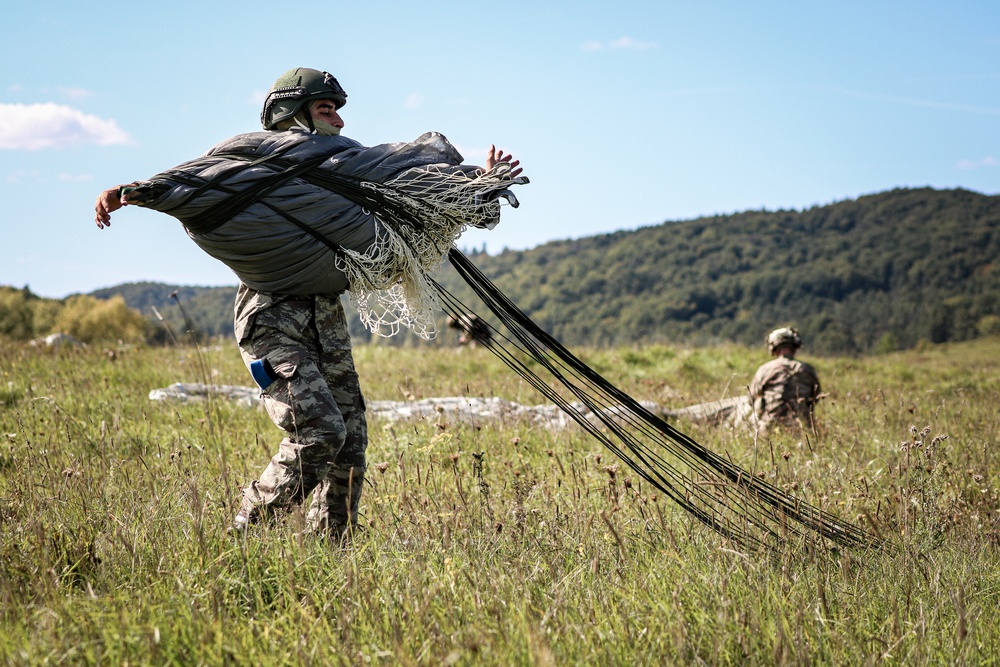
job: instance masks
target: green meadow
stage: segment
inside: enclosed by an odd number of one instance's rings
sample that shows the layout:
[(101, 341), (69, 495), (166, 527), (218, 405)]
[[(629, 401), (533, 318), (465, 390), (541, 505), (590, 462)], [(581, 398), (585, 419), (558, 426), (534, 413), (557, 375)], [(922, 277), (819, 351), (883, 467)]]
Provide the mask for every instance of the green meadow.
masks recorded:
[[(181, 381), (247, 385), (251, 382), (231, 341), (200, 347), (104, 347), (52, 350), (7, 341), (0, 346), (0, 664), (23, 665), (746, 665), (990, 665), (1000, 661), (1000, 339), (989, 338), (869, 357), (803, 357), (817, 366), (825, 391), (816, 432), (755, 437), (748, 431), (679, 421), (676, 426), (716, 452), (752, 465), (779, 488), (865, 528), (884, 542), (879, 549), (845, 550), (810, 539), (776, 552), (749, 552), (721, 538), (658, 494), (581, 428), (550, 430), (515, 420), (456, 423), (445, 414), (411, 423), (370, 419), (369, 465), (360, 527), (345, 545), (305, 533), (301, 513), (237, 536), (227, 533), (243, 485), (262, 471), (280, 436), (263, 411), (218, 399), (195, 404), (149, 401), (149, 390)], [(740, 394), (765, 356), (763, 349), (734, 346), (703, 348), (656, 346), (574, 350), (582, 359), (633, 397), (673, 408)], [(363, 345), (355, 353), (367, 400), (408, 400), (446, 396), (502, 397), (528, 406), (543, 402), (540, 395), (486, 350)]]

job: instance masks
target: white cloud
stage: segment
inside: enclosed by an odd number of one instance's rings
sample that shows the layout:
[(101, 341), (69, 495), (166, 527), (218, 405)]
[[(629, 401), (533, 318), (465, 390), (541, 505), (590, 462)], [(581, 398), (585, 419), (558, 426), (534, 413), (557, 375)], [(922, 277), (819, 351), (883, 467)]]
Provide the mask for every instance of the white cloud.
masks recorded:
[(59, 90), (63, 95), (71, 99), (83, 99), (91, 97), (92, 93), (88, 90), (76, 87), (60, 87)]
[(866, 91), (829, 86), (813, 86), (814, 89), (838, 95), (855, 97), (925, 108), (968, 113), (992, 115), (1000, 115), (1000, 108), (968, 105), (948, 102), (942, 102), (917, 98), (912, 98), (876, 93), (871, 93)]
[(132, 143), (131, 137), (113, 121), (99, 118), (68, 106), (51, 103), (36, 104), (0, 104), (0, 149), (27, 150), (37, 150), (86, 144), (107, 145)]
[(643, 51), (657, 48), (658, 44), (654, 41), (639, 41), (627, 36), (623, 36), (607, 42), (591, 41), (584, 42), (580, 48), (585, 51), (618, 50), (622, 50)]
[(422, 95), (418, 93), (412, 93), (404, 100), (404, 107), (408, 109), (414, 109), (418, 108), (422, 106), (426, 98)]
[(15, 184), (31, 180), (38, 180), (40, 173), (36, 170), (19, 170), (8, 173), (5, 180), (9, 183)]
[(609, 47), (613, 50), (621, 49), (632, 50), (648, 50), (656, 47), (657, 46), (656, 42), (651, 41), (647, 42), (642, 42), (632, 39), (631, 37), (623, 36), (609, 43)]
[(61, 182), (93, 182), (93, 174), (70, 174), (62, 173), (58, 175), (58, 180)]
[(1000, 166), (1000, 160), (991, 156), (987, 156), (979, 160), (974, 160), (964, 159), (958, 162), (957, 168), (963, 170), (976, 169), (982, 167), (993, 167)]
[(26, 255), (28, 256), (15, 257), (13, 261), (16, 265), (21, 266), (36, 266), (40, 259), (37, 255)]

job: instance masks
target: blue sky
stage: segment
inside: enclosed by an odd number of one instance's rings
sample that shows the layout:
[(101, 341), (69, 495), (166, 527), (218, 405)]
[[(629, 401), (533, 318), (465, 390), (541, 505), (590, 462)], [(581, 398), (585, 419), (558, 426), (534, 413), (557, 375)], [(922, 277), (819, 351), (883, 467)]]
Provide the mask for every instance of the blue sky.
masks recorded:
[(459, 245), (496, 251), (534, 247), (545, 242), (747, 209), (803, 209), (898, 187), (965, 188), (990, 195), (1000, 193), (1000, 2), (991, 1), (909, 2), (636, 2), (378, 2), (177, 1), (173, 3), (61, 2), (16, 3), (5, 9), (0, 54), (0, 224), (4, 239), (0, 282), (53, 298), (142, 279), (200, 286), (236, 284), (228, 269), (200, 252), (171, 217), (132, 207), (115, 214), (112, 228), (100, 232), (93, 224), (93, 202), (100, 189), (154, 174), (202, 153), (223, 138), (257, 129), (261, 100), (275, 78), (289, 68), (303, 66), (332, 71), (349, 93), (345, 133), (367, 145), (413, 139), (429, 129), (445, 134), (472, 164), (481, 164), (491, 141), (520, 157), (531, 184), (518, 190), (521, 209), (506, 209), (500, 226), (491, 232), (468, 232)]

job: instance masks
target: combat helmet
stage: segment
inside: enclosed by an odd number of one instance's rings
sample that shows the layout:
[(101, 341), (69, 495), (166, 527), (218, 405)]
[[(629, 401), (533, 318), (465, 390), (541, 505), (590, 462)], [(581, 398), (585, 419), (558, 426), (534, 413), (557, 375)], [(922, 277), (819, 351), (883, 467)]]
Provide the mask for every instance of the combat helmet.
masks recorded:
[(771, 353), (783, 346), (790, 346), (797, 350), (802, 344), (801, 337), (796, 329), (787, 327), (783, 327), (773, 331), (766, 337), (766, 344), (768, 349)]
[(279, 122), (291, 118), (308, 102), (319, 99), (332, 99), (338, 110), (347, 103), (347, 94), (334, 76), (327, 72), (308, 68), (295, 68), (284, 73), (274, 83), (265, 100), (261, 115), (262, 126), (267, 130), (273, 130)]

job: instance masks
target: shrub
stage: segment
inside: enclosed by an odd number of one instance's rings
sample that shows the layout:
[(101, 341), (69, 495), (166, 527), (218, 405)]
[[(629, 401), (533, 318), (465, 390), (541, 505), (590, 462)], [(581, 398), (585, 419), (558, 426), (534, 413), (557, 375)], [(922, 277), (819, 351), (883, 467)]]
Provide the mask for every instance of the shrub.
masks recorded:
[(150, 325), (141, 314), (127, 307), (123, 298), (118, 296), (105, 301), (84, 295), (77, 295), (68, 298), (64, 306), (55, 319), (55, 329), (74, 336), (87, 343), (121, 340), (128, 342), (140, 342), (145, 340), (149, 332)]

